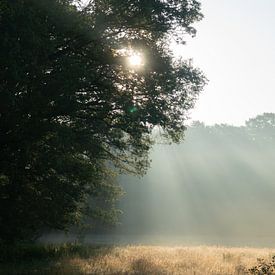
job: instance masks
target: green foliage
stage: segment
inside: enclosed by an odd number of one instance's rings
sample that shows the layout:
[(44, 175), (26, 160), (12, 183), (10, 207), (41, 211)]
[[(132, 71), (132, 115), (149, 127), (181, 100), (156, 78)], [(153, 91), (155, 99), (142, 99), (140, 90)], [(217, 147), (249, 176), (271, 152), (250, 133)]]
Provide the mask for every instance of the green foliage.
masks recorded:
[[(98, 0), (92, 1), (84, 8), (76, 1), (46, 0), (42, 1), (28, 0), (2, 0), (0, 7), (1, 52), (0, 91), (0, 240), (10, 241), (33, 238), (44, 228), (66, 229), (69, 225), (83, 221), (83, 215), (88, 213), (93, 218), (114, 219), (114, 215), (107, 215), (108, 209), (113, 209), (110, 213), (117, 213), (113, 208), (114, 202), (122, 191), (112, 178), (114, 173), (128, 172), (142, 175), (149, 164), (147, 153), (152, 144), (151, 135), (152, 129), (158, 125), (173, 141), (177, 141), (183, 136), (185, 116), (205, 84), (205, 80), (200, 71), (192, 67), (189, 62), (175, 59), (168, 48), (168, 38), (176, 37), (179, 42), (184, 42), (184, 33), (194, 34), (193, 22), (201, 19), (200, 4), (196, 1), (130, 1)], [(145, 66), (138, 70), (127, 66), (127, 58), (130, 51), (141, 51), (147, 60)]]

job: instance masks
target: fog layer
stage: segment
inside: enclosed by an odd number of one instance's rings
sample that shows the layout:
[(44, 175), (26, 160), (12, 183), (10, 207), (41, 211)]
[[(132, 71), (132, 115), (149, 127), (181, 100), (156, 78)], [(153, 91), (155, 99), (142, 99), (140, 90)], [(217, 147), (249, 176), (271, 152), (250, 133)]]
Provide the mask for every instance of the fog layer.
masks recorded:
[(145, 177), (139, 178), (126, 176), (119, 178), (126, 193), (119, 206), (123, 211), (121, 218), (121, 223), (116, 229), (116, 233), (126, 237), (132, 236), (137, 239), (149, 241), (163, 240), (177, 243), (181, 240), (199, 243), (212, 242), (219, 244), (234, 243), (243, 245), (248, 244), (267, 245), (271, 243), (275, 236), (275, 175), (274, 171), (275, 167), (275, 114), (264, 114), (248, 121), (245, 127), (237, 127), (226, 125), (205, 126), (201, 123), (196, 123), (186, 131), (185, 141), (178, 145), (155, 145), (151, 153), (152, 163), (151, 168)]

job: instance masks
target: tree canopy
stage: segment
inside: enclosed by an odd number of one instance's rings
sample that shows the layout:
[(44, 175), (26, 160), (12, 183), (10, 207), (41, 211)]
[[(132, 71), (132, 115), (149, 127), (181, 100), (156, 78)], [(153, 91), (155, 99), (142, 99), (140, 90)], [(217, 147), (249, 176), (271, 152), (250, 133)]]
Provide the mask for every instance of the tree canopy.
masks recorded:
[[(123, 172), (143, 174), (149, 163), (147, 153), (152, 143), (151, 133), (154, 127), (160, 127), (172, 141), (179, 141), (183, 134), (187, 112), (193, 106), (194, 102), (205, 83), (205, 79), (200, 70), (194, 68), (190, 62), (175, 58), (169, 48), (169, 40), (174, 39), (179, 43), (184, 43), (185, 34), (194, 35), (196, 30), (191, 25), (202, 18), (199, 1), (191, 0), (158, 1), (154, 0), (94, 0), (83, 6), (82, 1), (58, 0), (2, 0), (0, 4), (0, 29), (1, 33), (0, 48), (1, 76), (0, 93), (0, 240), (11, 240), (32, 238), (44, 228), (53, 228), (62, 229), (83, 219), (83, 214), (88, 212), (92, 218), (114, 219), (115, 211), (112, 207), (114, 199), (121, 191), (112, 178), (112, 172)], [(139, 67), (130, 66), (128, 59), (131, 54), (141, 54), (145, 63)]]

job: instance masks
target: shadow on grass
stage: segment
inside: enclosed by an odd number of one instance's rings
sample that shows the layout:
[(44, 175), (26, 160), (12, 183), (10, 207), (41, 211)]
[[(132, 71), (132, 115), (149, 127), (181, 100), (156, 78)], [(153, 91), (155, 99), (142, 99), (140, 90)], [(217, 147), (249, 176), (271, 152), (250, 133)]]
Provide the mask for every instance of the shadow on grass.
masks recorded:
[(103, 256), (111, 252), (113, 248), (109, 246), (102, 246), (82, 245), (74, 243), (66, 243), (68, 244), (56, 245), (35, 245), (35, 244), (7, 246), (1, 245), (0, 248), (0, 274), (73, 274), (84, 274), (81, 270), (79, 266), (72, 264), (72, 259), (80, 259), (95, 258)]
[(0, 274), (6, 275), (11, 274), (13, 275), (18, 274), (23, 275), (42, 274), (49, 275), (54, 274), (52, 275), (63, 274), (84, 274), (79, 267), (68, 263), (60, 265), (58, 261), (50, 261), (44, 260), (46, 261), (24, 262), (23, 264), (23, 262), (13, 265), (10, 263), (0, 264)]
[(140, 274), (138, 275), (147, 274), (153, 274), (158, 275), (163, 274), (167, 274), (167, 272), (159, 267), (154, 263), (146, 259), (142, 258), (141, 258), (132, 262), (132, 269), (135, 275), (136, 274)]

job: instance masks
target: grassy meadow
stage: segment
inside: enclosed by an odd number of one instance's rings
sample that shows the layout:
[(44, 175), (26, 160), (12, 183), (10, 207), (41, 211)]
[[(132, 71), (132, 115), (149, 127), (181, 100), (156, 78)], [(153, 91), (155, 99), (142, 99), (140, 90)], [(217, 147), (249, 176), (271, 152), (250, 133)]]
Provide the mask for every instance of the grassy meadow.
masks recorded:
[(76, 244), (65, 244), (63, 245), (49, 245), (45, 246), (31, 245), (9, 248), (2, 247), (1, 255), (0, 274), (191, 274), (196, 275), (213, 274), (217, 275), (228, 274), (275, 274), (269, 272), (264, 264), (261, 265), (261, 270), (266, 269), (266, 273), (258, 270), (253, 271), (249, 270), (259, 264), (259, 259), (269, 263), (275, 253), (275, 249), (247, 248), (233, 248), (204, 246), (190, 247), (143, 246), (84, 246)]

